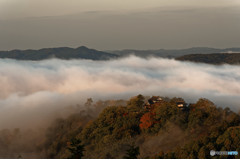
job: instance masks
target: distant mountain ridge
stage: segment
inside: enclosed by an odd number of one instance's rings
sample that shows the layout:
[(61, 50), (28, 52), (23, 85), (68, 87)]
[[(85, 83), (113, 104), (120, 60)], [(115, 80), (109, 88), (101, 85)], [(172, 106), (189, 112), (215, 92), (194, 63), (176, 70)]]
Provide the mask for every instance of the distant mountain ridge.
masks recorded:
[(180, 49), (172, 49), (166, 50), (168, 49), (150, 50), (137, 50), (129, 49), (125, 50), (107, 51), (107, 52), (116, 54), (122, 57), (126, 56), (133, 55), (145, 58), (150, 57), (157, 57), (170, 58), (174, 58), (190, 54), (203, 54), (220, 53), (239, 52), (240, 52), (240, 48), (230, 48), (220, 49), (205, 47), (192, 47), (194, 48)]
[[(48, 59), (55, 58), (67, 60), (76, 59), (104, 60), (108, 60), (113, 59), (125, 57), (133, 55), (143, 58), (155, 57), (170, 58), (174, 58), (178, 60), (186, 61), (201, 62), (215, 64), (226, 63), (233, 64), (240, 63), (237, 61), (238, 57), (237, 54), (231, 55), (232, 57), (229, 57), (232, 52), (240, 52), (240, 48), (232, 48), (220, 49), (204, 47), (197, 47), (185, 49), (165, 50), (167, 49), (151, 50), (130, 50), (132, 49), (127, 50), (107, 51), (99, 51), (94, 49), (90, 49), (84, 46), (76, 48), (63, 47), (55, 48), (45, 48), (37, 50), (18, 50), (4, 51), (0, 51), (0, 58), (7, 58), (19, 60), (31, 60), (35, 61)], [(236, 59), (229, 60), (233, 57)], [(210, 54), (213, 54), (210, 58)], [(226, 61), (220, 61), (222, 60), (228, 60)]]
[(63, 59), (67, 60), (72, 59), (82, 59), (101, 60), (107, 60), (118, 57), (118, 55), (113, 54), (96, 50), (94, 49), (90, 49), (84, 46), (80, 46), (82, 47), (74, 48), (65, 47), (53, 48), (46, 48), (38, 50), (20, 50), (4, 51), (0, 51), (0, 58), (7, 58), (19, 60), (33, 60), (35, 61), (48, 59), (53, 58)]
[(239, 65), (240, 63), (240, 53), (216, 53), (212, 54), (192, 54), (186, 55), (179, 57), (176, 58), (176, 60), (185, 61), (197, 62), (211, 64), (218, 64), (216, 65), (223, 64), (232, 64)]

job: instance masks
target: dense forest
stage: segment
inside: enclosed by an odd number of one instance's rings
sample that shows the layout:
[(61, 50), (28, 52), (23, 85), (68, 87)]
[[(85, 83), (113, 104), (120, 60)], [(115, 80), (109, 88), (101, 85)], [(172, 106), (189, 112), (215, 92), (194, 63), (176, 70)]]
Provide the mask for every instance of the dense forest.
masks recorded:
[[(88, 159), (112, 159), (116, 158), (133, 159), (141, 158), (146, 159), (202, 159), (210, 157), (210, 150), (223, 151), (236, 151), (240, 152), (240, 115), (227, 108), (218, 107), (213, 103), (207, 99), (200, 99), (195, 103), (187, 103), (181, 98), (171, 98), (155, 96), (150, 98), (139, 95), (129, 99), (128, 101), (121, 100), (101, 101), (94, 102), (90, 97), (85, 104), (85, 110), (82, 110), (66, 118), (57, 119), (44, 131), (38, 130), (25, 132), (25, 134), (18, 129), (12, 130), (4, 130), (0, 131), (0, 156), (4, 158), (15, 158), (20, 157), (24, 158), (28, 155), (32, 158), (61, 159), (77, 159), (81, 158)], [(221, 158), (233, 157), (238, 158), (240, 156), (221, 156)], [(36, 138), (37, 134), (41, 134), (42, 138)], [(220, 158), (218, 155), (211, 158)], [(27, 136), (31, 136), (31, 138), (26, 139)]]
[(239, 65), (240, 63), (240, 53), (216, 53), (212, 54), (192, 54), (186, 55), (176, 58), (177, 60), (186, 61), (198, 62), (202, 63), (213, 64), (218, 64), (216, 65), (223, 64), (235, 64)]

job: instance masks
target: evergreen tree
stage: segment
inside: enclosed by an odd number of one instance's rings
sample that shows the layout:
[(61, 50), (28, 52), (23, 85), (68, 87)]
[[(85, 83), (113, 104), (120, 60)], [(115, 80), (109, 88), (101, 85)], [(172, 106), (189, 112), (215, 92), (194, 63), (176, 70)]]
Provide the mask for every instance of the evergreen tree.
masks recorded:
[(126, 157), (125, 155), (123, 158), (124, 159), (137, 159), (137, 156), (140, 154), (139, 147), (136, 147), (134, 145), (130, 146), (130, 147), (127, 151)]
[(134, 111), (138, 111), (142, 109), (144, 104), (144, 95), (143, 97), (140, 93), (139, 95), (131, 98), (127, 103), (128, 108), (132, 109)]
[(81, 159), (84, 155), (83, 156), (83, 151), (85, 151), (84, 146), (85, 145), (81, 145), (81, 140), (74, 138), (76, 139), (72, 139), (72, 140), (69, 147), (67, 148), (71, 153), (70, 157), (67, 158), (69, 159)]

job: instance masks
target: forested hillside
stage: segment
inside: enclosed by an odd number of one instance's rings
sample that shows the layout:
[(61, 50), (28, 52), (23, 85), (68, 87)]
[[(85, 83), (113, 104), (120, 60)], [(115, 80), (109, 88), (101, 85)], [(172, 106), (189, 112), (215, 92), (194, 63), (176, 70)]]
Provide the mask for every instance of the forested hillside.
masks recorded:
[(176, 58), (177, 60), (186, 61), (196, 62), (212, 64), (235, 64), (239, 65), (240, 63), (240, 53), (216, 53), (214, 54), (194, 54), (186, 55), (179, 57)]
[[(92, 99), (88, 99), (85, 105), (88, 109), (72, 115), (65, 119), (57, 119), (46, 131), (44, 137), (36, 142), (36, 151), (44, 157), (41, 158), (54, 159), (72, 159), (76, 158), (93, 159), (111, 159), (119, 158), (132, 159), (136, 158), (157, 159), (172, 159), (176, 158), (181, 159), (198, 159), (210, 158), (210, 154), (210, 150), (223, 151), (240, 151), (240, 115), (227, 108), (223, 109), (206, 99), (199, 99), (196, 103), (188, 104), (181, 98), (173, 98), (153, 97), (151, 98), (138, 95), (127, 101), (120, 100), (118, 101), (100, 101), (93, 103)], [(12, 147), (10, 138), (16, 141), (19, 129), (14, 132), (8, 132), (1, 132), (0, 144), (1, 148), (0, 155), (5, 154), (7, 156), (6, 152), (10, 152)], [(28, 151), (32, 152), (33, 147), (28, 147)], [(211, 158), (220, 158), (219, 155)], [(18, 153), (24, 157), (20, 150)], [(2, 137), (8, 135), (8, 139)], [(233, 156), (237, 158), (240, 156)]]

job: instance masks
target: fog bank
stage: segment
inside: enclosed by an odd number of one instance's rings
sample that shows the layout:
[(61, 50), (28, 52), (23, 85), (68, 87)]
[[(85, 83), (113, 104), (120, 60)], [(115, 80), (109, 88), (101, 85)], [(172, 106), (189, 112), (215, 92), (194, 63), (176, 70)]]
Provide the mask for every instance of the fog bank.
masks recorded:
[(73, 60), (67, 61), (54, 59), (37, 62), (29, 61), (20, 61), (5, 59), (0, 59), (0, 128), (27, 127), (40, 125), (45, 122), (58, 116), (63, 116), (76, 110), (75, 106), (84, 102), (87, 98), (92, 97), (95, 101), (99, 99), (112, 99), (128, 98), (137, 94), (150, 95), (156, 95), (174, 97), (182, 97), (188, 102), (194, 102), (200, 98), (208, 98), (219, 106), (227, 106), (236, 111), (240, 108), (239, 104), (240, 92), (240, 66), (223, 65), (219, 66), (192, 63), (158, 58), (143, 59), (132, 56), (128, 58), (109, 61)]

